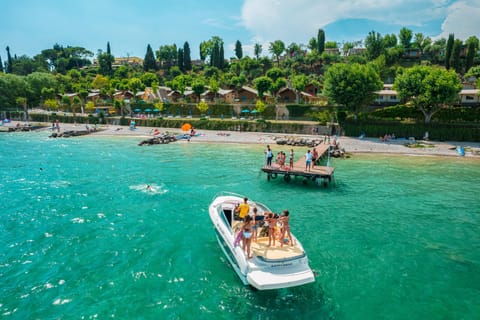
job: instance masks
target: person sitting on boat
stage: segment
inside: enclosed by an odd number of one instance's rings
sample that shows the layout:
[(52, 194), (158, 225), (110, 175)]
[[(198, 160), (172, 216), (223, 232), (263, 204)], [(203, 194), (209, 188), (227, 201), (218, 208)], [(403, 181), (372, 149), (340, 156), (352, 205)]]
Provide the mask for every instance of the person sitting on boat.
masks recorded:
[(275, 246), (275, 228), (277, 223), (277, 219), (274, 214), (275, 213), (270, 212), (265, 220), (268, 224), (269, 231), (268, 232), (269, 242), (268, 246), (271, 246), (273, 239), (273, 246)]
[(253, 221), (251, 216), (247, 215), (245, 218), (244, 223), (242, 227), (242, 234), (243, 232), (242, 241), (242, 245), (247, 255), (248, 259), (251, 259), (252, 257), (250, 253), (252, 236), (253, 234), (253, 227), (254, 221)]
[[(291, 246), (293, 246), (293, 240), (290, 231), (289, 218), (289, 211), (287, 210), (283, 210), (283, 214), (279, 219), (282, 223), (282, 230), (280, 238), (282, 248), (285, 241), (287, 244), (289, 241)], [(288, 235), (288, 239), (284, 237), (286, 236), (284, 235)]]
[(239, 218), (243, 220), (248, 214), (250, 210), (250, 208), (248, 204), (248, 199), (246, 196), (244, 199), (244, 203), (241, 204), (235, 209), (238, 214)]

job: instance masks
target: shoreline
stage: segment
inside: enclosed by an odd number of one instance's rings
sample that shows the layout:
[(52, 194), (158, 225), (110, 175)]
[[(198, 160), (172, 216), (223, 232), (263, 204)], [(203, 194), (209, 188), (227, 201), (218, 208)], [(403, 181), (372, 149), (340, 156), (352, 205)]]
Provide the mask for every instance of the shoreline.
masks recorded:
[[(465, 157), (480, 159), (480, 143), (475, 142), (433, 141), (416, 140), (422, 147), (410, 147), (404, 146), (410, 141), (403, 139), (397, 139), (386, 142), (380, 141), (380, 138), (366, 138), (362, 139), (350, 137), (340, 136), (338, 140), (340, 148), (345, 150), (345, 154), (371, 154), (404, 155), (431, 156), (450, 156), (461, 157), (456, 150), (457, 145), (465, 148)], [(291, 134), (256, 132), (224, 131), (208, 130), (198, 129), (198, 135), (191, 138), (190, 142), (184, 141), (178, 141), (181, 143), (227, 143), (272, 145), (285, 148), (292, 148), (288, 145), (277, 145), (276, 140), (280, 138), (291, 138), (320, 139), (324, 136), (304, 134)], [(157, 129), (162, 133), (168, 132), (178, 134), (182, 134), (181, 129), (173, 128), (149, 127), (137, 127), (136, 130), (130, 130), (129, 126), (111, 125), (99, 125), (97, 131), (90, 133), (90, 135), (101, 136), (124, 137), (136, 137), (144, 139), (153, 138), (153, 130)], [(72, 124), (60, 123), (60, 132), (71, 131), (86, 131), (85, 124)], [(3, 125), (3, 127), (16, 127), (18, 123), (23, 126), (23, 122), (15, 121)], [(50, 124), (46, 123), (31, 123), (31, 125), (45, 125), (48, 127), (38, 130), (50, 130)], [(293, 148), (301, 148), (297, 146)]]

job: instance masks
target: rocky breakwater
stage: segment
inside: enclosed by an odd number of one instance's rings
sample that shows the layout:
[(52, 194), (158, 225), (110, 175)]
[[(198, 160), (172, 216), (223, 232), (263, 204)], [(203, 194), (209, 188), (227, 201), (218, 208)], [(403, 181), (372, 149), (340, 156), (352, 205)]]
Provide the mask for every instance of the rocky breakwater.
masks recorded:
[(80, 136), (86, 135), (90, 133), (91, 133), (91, 131), (85, 130), (67, 130), (69, 131), (59, 132), (52, 132), (52, 134), (48, 137), (51, 138), (66, 138)]
[(146, 145), (163, 144), (167, 144), (171, 142), (177, 141), (176, 137), (173, 135), (164, 134), (164, 135), (155, 136), (155, 137), (140, 141), (138, 145), (141, 146)]
[(276, 137), (275, 140), (278, 145), (300, 146), (310, 147), (314, 147), (324, 142), (323, 141), (322, 139), (316, 139), (300, 137)]

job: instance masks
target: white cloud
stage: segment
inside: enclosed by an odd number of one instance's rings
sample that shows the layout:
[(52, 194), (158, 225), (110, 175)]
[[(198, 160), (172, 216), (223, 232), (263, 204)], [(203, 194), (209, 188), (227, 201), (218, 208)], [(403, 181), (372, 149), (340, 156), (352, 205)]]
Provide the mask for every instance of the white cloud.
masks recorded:
[(448, 13), (441, 27), (442, 31), (436, 38), (448, 38), (449, 33), (453, 33), (457, 39), (465, 40), (474, 35), (480, 38), (480, 0), (476, 0), (474, 1), (460, 1), (452, 4), (448, 9)]
[(456, 35), (478, 33), (480, 21), (479, 16), (480, 0), (465, 0), (461, 1), (443, 0), (313, 0), (245, 0), (242, 10), (241, 17), (243, 26), (253, 34), (258, 41), (271, 41), (279, 39), (287, 43), (294, 41), (306, 41), (316, 34), (317, 30), (333, 22), (344, 19), (369, 19), (389, 25), (420, 26), (435, 21), (444, 21), (442, 28), (447, 35), (451, 30), (455, 30)]

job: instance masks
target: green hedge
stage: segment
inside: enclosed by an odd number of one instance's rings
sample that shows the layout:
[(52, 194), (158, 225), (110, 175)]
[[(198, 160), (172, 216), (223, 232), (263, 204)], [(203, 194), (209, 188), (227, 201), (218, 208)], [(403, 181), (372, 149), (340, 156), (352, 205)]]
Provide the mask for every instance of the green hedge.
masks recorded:
[(363, 133), (368, 137), (382, 137), (386, 134), (394, 134), (398, 138), (405, 138), (414, 137), (417, 139), (422, 139), (427, 131), (431, 140), (442, 141), (461, 141), (480, 142), (480, 124), (467, 124), (437, 123), (428, 124), (420, 123), (411, 123), (393, 122), (356, 121), (349, 120), (341, 123), (344, 134), (348, 136), (359, 136)]

